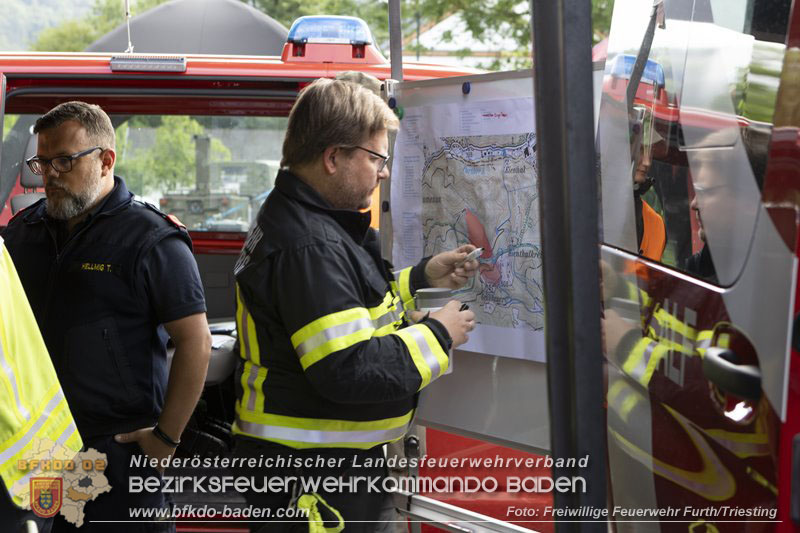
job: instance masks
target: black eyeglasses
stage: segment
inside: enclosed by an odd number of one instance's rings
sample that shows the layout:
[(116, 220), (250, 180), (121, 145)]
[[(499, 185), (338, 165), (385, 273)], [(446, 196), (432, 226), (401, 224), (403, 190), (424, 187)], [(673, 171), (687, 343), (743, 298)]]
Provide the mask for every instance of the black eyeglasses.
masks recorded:
[(52, 166), (58, 173), (66, 173), (71, 171), (73, 166), (73, 161), (89, 154), (97, 150), (105, 150), (101, 147), (97, 146), (68, 156), (61, 156), (50, 159), (41, 158), (36, 155), (26, 160), (26, 163), (32, 172), (37, 175), (43, 175), (48, 165)]
[(359, 146), (353, 146), (352, 148), (360, 149), (382, 160), (377, 169), (379, 173), (385, 168), (391, 156), (381, 154), (363, 147)]

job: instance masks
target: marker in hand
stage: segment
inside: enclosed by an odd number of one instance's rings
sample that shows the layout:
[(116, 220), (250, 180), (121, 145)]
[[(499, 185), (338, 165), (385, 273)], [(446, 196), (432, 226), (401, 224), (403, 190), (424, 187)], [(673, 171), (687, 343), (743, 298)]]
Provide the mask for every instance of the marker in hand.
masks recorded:
[(483, 248), (479, 247), (469, 253), (463, 260), (456, 264), (456, 268), (462, 266), (469, 261), (477, 259), (483, 252)]

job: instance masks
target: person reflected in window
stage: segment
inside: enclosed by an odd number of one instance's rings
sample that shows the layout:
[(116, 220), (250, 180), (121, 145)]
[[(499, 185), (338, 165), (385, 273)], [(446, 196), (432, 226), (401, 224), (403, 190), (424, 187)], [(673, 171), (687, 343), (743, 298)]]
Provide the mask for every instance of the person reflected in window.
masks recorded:
[(634, 201), (637, 232), (637, 242), (640, 256), (656, 261), (661, 261), (666, 243), (666, 232), (664, 220), (642, 197), (653, 185), (653, 179), (649, 174), (652, 164), (652, 157), (653, 145), (662, 142), (662, 138), (653, 130), (640, 145), (640, 155), (633, 174)]
[(707, 244), (705, 231), (704, 230), (698, 204), (697, 196), (694, 196), (690, 204), (690, 208), (695, 214), (698, 224), (698, 236), (703, 244), (701, 250), (687, 258), (683, 266), (685, 271), (691, 274), (716, 284), (718, 283), (715, 267)]

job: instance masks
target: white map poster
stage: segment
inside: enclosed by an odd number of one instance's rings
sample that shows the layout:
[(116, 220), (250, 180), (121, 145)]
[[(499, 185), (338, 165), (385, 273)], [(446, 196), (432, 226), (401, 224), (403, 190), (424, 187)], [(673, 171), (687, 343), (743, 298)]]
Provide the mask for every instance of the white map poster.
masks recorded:
[(485, 249), (479, 260), (479, 272), (456, 296), (475, 312), (478, 325), (463, 350), (544, 362), (544, 317), (541, 272), (534, 107), (532, 97), (458, 103), (443, 103), (406, 108), (395, 144), (391, 193), (394, 236), (393, 257), (395, 266), (414, 264), (422, 258), (469, 243)]

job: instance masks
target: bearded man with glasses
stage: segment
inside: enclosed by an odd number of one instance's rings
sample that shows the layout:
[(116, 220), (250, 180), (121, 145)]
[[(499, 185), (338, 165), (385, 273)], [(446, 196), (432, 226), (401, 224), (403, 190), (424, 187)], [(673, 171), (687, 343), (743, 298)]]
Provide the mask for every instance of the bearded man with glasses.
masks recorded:
[[(37, 120), (33, 131), (38, 134), (37, 155), (25, 161), (34, 173), (42, 176), (46, 198), (17, 213), (2, 235), (19, 274), (84, 444), (106, 455), (107, 466), (104, 473), (112, 488), (86, 504), (82, 532), (108, 529), (102, 521), (129, 520), (131, 508), (165, 509), (171, 504), (162, 492), (129, 491), (130, 476), (157, 476), (155, 469), (133, 467), (131, 457), (143, 454), (159, 460), (172, 455), (204, 385), (211, 340), (205, 313), (204, 292), (186, 228), (154, 207), (134, 199), (122, 178), (115, 176), (115, 133), (110, 118), (99, 106), (78, 102), (67, 102), (57, 106)], [(125, 523), (124, 531), (174, 531), (174, 522)], [(167, 334), (176, 346), (168, 378), (166, 351)], [(75, 531), (74, 526), (58, 516), (52, 531)]]

